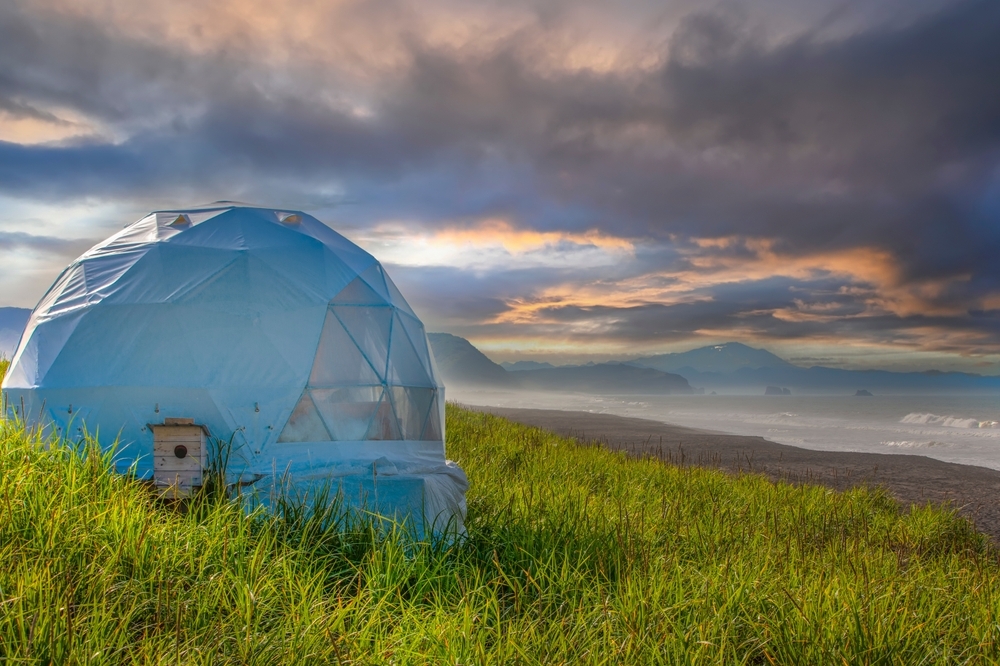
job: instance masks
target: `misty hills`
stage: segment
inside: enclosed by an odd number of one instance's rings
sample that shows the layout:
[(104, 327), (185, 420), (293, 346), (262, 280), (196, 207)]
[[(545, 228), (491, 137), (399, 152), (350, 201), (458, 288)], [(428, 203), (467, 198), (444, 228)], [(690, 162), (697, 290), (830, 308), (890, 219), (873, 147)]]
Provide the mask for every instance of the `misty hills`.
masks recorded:
[(644, 368), (618, 363), (603, 363), (594, 365), (567, 366), (510, 372), (519, 388), (537, 390), (574, 391), (592, 393), (662, 394), (685, 394), (694, 392), (688, 381), (682, 376), (649, 368)]
[(700, 373), (730, 373), (746, 368), (754, 369), (771, 368), (793, 368), (797, 367), (766, 350), (752, 348), (736, 341), (723, 344), (704, 347), (680, 353), (671, 353), (638, 358), (627, 362), (632, 365), (651, 368), (667, 372), (678, 372), (683, 369)]
[[(1000, 377), (958, 372), (896, 372), (877, 370), (849, 370), (819, 366), (804, 368), (793, 364), (764, 349), (757, 349), (735, 342), (708, 346), (684, 352), (643, 357), (621, 363), (593, 364), (557, 367), (532, 361), (508, 362), (502, 367), (489, 360), (464, 339), (456, 337), (492, 366), (492, 380), (483, 373), (468, 373), (461, 377), (452, 378), (442, 369), (445, 382), (461, 379), (458, 383), (552, 390), (599, 392), (630, 392), (635, 393), (692, 392), (691, 386), (707, 389), (724, 389), (763, 393), (767, 386), (789, 387), (795, 392), (855, 392), (861, 390), (904, 392), (964, 391), (1000, 391)], [(656, 375), (631, 375), (621, 369), (630, 366), (686, 379), (688, 389)], [(448, 334), (430, 334), (435, 355), (439, 360), (453, 353), (434, 342), (434, 338)], [(502, 378), (495, 369), (505, 369), (508, 376)], [(475, 366), (458, 360), (457, 365)]]
[(545, 369), (554, 368), (555, 366), (547, 362), (525, 361), (519, 361), (515, 362), (501, 362), (500, 364), (506, 371), (519, 371)]
[(963, 391), (1000, 390), (1000, 378), (960, 372), (896, 372), (876, 370), (850, 370), (820, 366), (805, 368), (794, 365), (763, 349), (756, 349), (739, 343), (732, 342), (701, 348), (682, 353), (652, 356), (631, 360), (630, 364), (673, 372), (683, 376), (694, 385), (708, 389), (757, 389), (768, 386), (790, 387), (802, 391), (849, 391), (877, 389), (897, 392), (955, 390)]
[(0, 307), (0, 357), (11, 358), (15, 351), (21, 335), (30, 315), (30, 309), (10, 307)]
[(959, 372), (896, 372), (876, 370), (849, 370), (819, 366), (804, 368), (793, 364), (764, 349), (756, 349), (740, 343), (730, 342), (724, 344), (708, 346), (684, 352), (643, 357), (626, 362), (630, 364), (675, 373), (685, 377), (692, 385), (709, 389), (735, 389), (755, 391), (770, 386), (790, 387), (799, 391), (849, 391), (877, 389), (897, 392), (953, 390), (1000, 390), (1000, 378)]
[(1000, 391), (1000, 377), (958, 372), (896, 372), (877, 370), (849, 370), (819, 366), (804, 368), (792, 365), (785, 368), (741, 368), (732, 372), (700, 372), (690, 368), (682, 368), (677, 371), (694, 385), (706, 388), (748, 389), (773, 385), (788, 387), (801, 391), (854, 391), (860, 389), (902, 392), (965, 391)]
[(511, 377), (505, 369), (491, 360), (464, 338), (445, 333), (428, 333), (428, 338), (437, 366), (446, 385), (451, 383), (463, 385), (486, 385), (500, 387), (512, 386), (513, 382)]
[(527, 368), (509, 372), (489, 359), (464, 338), (444, 333), (429, 333), (428, 337), (439, 369), (446, 385), (471, 386), (498, 388), (606, 393), (653, 394), (692, 393), (693, 389), (683, 377), (653, 369), (617, 363), (554, 367), (548, 364), (535, 364), (528, 362), (518, 367)]

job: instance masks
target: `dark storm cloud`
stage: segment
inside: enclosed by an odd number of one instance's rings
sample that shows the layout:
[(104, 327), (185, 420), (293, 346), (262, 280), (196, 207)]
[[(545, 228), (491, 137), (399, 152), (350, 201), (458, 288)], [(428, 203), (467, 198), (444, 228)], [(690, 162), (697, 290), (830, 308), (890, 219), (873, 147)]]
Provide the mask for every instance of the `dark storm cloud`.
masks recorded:
[[(73, 141), (40, 145), (0, 143), (0, 192), (22, 197), (219, 198), (342, 200), (337, 216), (358, 226), (390, 217), (455, 226), (498, 215), (533, 229), (599, 229), (664, 246), (694, 238), (770, 238), (772, 252), (785, 258), (869, 247), (885, 252), (901, 289), (913, 283), (930, 312), (951, 308), (952, 317), (885, 313), (861, 318), (867, 296), (839, 288), (880, 289), (858, 277), (823, 286), (806, 280), (747, 280), (743, 287), (713, 286), (688, 303), (595, 308), (557, 307), (539, 313), (555, 319), (610, 319), (605, 335), (622, 339), (664, 339), (708, 328), (737, 327), (775, 338), (838, 333), (890, 340), (909, 328), (928, 325), (998, 339), (996, 315), (980, 303), (1000, 290), (1000, 85), (1000, 3), (975, 0), (949, 4), (939, 11), (902, 24), (868, 26), (838, 37), (819, 29), (770, 39), (753, 18), (725, 10), (690, 14), (649, 53), (658, 66), (591, 69), (555, 67), (547, 32), (560, 13), (538, 11), (534, 22), (480, 48), (435, 46), (411, 33), (402, 40), (403, 65), (362, 83), (338, 72), (335, 63), (253, 59), (254, 43), (197, 52), (65, 13), (37, 12), (10, 4), (0, 8), (0, 109), (58, 123), (55, 109), (69, 109), (93, 122), (93, 133)], [(565, 273), (497, 274), (472, 281), (440, 314), (450, 322), (498, 317), (518, 293), (570, 279)], [(413, 282), (448, 289), (449, 270), (412, 272)], [(754, 258), (752, 246), (738, 243), (712, 250), (715, 256)], [(785, 309), (814, 313), (820, 299), (825, 317), (782, 319), (774, 312)], [(635, 273), (652, 272), (656, 259), (639, 256)], [(685, 267), (683, 259), (661, 257), (674, 271)]]

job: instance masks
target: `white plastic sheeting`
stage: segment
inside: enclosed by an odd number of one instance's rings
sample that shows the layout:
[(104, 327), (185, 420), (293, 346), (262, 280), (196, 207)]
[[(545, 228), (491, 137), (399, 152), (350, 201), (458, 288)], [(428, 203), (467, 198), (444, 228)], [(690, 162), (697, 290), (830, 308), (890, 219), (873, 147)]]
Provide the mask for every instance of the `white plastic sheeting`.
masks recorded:
[(222, 203), (204, 208), (152, 213), (91, 249), (66, 268), (33, 311), (2, 386), (9, 410), (72, 439), (87, 429), (107, 447), (119, 440), (116, 465), (123, 471), (132, 467), (141, 478), (152, 478), (152, 435), (147, 424), (162, 422), (165, 417), (190, 417), (207, 426), (214, 437), (235, 443), (229, 469), (233, 479), (256, 480), (259, 488), (279, 480), (306, 488), (333, 481), (351, 502), (386, 513), (461, 525), (467, 481), (459, 468), (444, 458), (444, 391), (421, 323), (377, 260), (308, 214)]

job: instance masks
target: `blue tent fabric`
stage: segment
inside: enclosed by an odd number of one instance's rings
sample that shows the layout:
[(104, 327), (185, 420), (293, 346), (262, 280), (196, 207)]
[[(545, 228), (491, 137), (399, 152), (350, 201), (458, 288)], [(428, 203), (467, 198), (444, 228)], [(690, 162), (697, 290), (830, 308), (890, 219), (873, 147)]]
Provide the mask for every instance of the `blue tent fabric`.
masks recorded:
[(116, 466), (145, 478), (153, 477), (151, 424), (172, 417), (193, 418), (221, 440), (233, 438), (237, 448), (228, 468), (234, 480), (256, 479), (261, 489), (290, 483), (300, 490), (333, 481), (351, 501), (386, 514), (462, 525), (467, 484), (464, 473), (444, 456), (444, 391), (421, 322), (376, 259), (313, 217), (302, 212), (221, 203), (207, 207), (153, 212), (87, 251), (62, 272), (33, 311), (2, 386), (8, 408), (30, 423), (53, 428), (61, 436), (74, 438), (86, 429), (108, 447), (117, 442)]

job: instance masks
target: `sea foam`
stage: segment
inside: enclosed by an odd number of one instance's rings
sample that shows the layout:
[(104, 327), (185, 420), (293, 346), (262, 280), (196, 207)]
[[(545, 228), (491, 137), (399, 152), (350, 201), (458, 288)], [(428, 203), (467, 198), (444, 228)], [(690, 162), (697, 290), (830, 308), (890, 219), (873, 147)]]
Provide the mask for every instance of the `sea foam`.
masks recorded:
[(932, 441), (915, 441), (904, 440), (900, 441), (882, 441), (881, 445), (900, 448), (919, 448), (942, 447), (949, 447), (953, 445), (944, 442)]
[(900, 423), (919, 425), (933, 425), (945, 427), (970, 429), (983, 428), (995, 428), (1000, 427), (1000, 422), (989, 420), (981, 420), (974, 418), (951, 416), (943, 416), (930, 413), (918, 413), (914, 412), (907, 415), (900, 420)]

